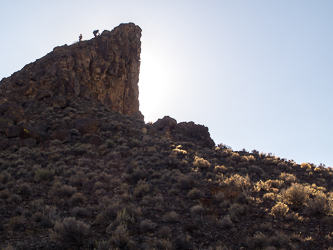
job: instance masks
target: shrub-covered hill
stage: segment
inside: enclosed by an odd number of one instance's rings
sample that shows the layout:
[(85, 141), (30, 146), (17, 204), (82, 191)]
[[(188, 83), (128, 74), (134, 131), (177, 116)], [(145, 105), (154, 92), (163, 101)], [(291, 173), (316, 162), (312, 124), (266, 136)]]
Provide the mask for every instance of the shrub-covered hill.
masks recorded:
[[(332, 236), (333, 222), (332, 169), (305, 164), (299, 164), (264, 153), (243, 151), (237, 152), (223, 145), (212, 146), (205, 127), (191, 123), (178, 123), (168, 116), (151, 125), (111, 110), (102, 104), (80, 99), (71, 99), (64, 105), (48, 105), (42, 102), (33, 103), (24, 111), (28, 118), (19, 124), (2, 126), (0, 133), (0, 249), (215, 249), (329, 249), (333, 242)], [(5, 124), (6, 120), (2, 114), (0, 123)]]

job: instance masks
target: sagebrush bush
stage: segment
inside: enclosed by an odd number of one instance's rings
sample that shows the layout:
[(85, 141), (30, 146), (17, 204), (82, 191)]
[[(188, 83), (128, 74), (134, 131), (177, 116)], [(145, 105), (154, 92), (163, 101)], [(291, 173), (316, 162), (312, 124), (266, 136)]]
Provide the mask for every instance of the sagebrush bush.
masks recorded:
[(296, 182), (297, 178), (292, 174), (286, 173), (281, 173), (280, 175), (280, 179), (284, 181), (287, 185), (291, 185), (292, 183)]
[(245, 190), (250, 188), (251, 186), (251, 182), (249, 177), (247, 174), (245, 177), (241, 176), (238, 174), (234, 174), (228, 178), (224, 180), (224, 183), (228, 185), (232, 185), (241, 190)]
[(200, 205), (197, 205), (193, 206), (190, 210), (191, 213), (196, 216), (199, 215), (203, 215), (205, 211), (205, 209)]
[(202, 193), (201, 190), (198, 189), (198, 188), (195, 188), (191, 189), (188, 193), (188, 197), (191, 199), (200, 199), (202, 197)]
[(167, 213), (163, 216), (163, 220), (166, 222), (173, 223), (178, 222), (180, 217), (179, 214), (174, 211), (170, 211), (172, 212)]
[(140, 222), (140, 226), (141, 230), (145, 232), (154, 230), (156, 228), (157, 224), (153, 222), (149, 219), (146, 219)]
[(119, 225), (116, 229), (112, 234), (112, 236), (110, 240), (110, 243), (116, 247), (120, 248), (121, 249), (125, 249), (125, 248), (129, 242), (129, 236), (127, 228), (123, 225)]
[(49, 180), (49, 181), (53, 180), (54, 176), (54, 171), (47, 169), (37, 169), (35, 172), (35, 179), (38, 181), (45, 181)]
[(137, 185), (134, 189), (133, 194), (135, 197), (141, 197), (149, 193), (150, 191), (150, 187), (149, 183), (145, 183), (147, 182), (143, 180), (139, 180), (141, 181), (138, 181)]
[(210, 163), (206, 160), (197, 156), (196, 155), (193, 163), (193, 164), (195, 167), (204, 168), (210, 167)]
[(257, 232), (253, 237), (247, 237), (245, 242), (246, 242), (247, 247), (249, 247), (249, 249), (262, 249), (267, 246), (269, 245), (269, 237), (261, 232)]
[(284, 202), (291, 205), (295, 207), (298, 207), (304, 205), (309, 197), (311, 193), (311, 189), (307, 186), (302, 185), (298, 183), (292, 183), (291, 187), (288, 188), (282, 195)]
[(69, 217), (71, 218), (66, 218), (62, 221), (57, 221), (53, 230), (51, 234), (51, 239), (65, 246), (70, 245), (82, 246), (83, 245), (85, 240), (88, 236), (90, 232), (90, 226), (81, 221), (78, 221), (74, 218)]
[(233, 223), (231, 219), (230, 220), (230, 215), (224, 215), (222, 219), (218, 221), (218, 225), (220, 228), (227, 229), (231, 228), (233, 225)]
[(123, 207), (116, 203), (117, 204), (111, 204), (106, 207), (103, 211), (98, 214), (96, 218), (99, 223), (108, 225), (109, 224), (117, 217), (117, 211), (123, 209), (121, 208)]
[(68, 198), (72, 196), (73, 194), (77, 192), (77, 189), (74, 187), (66, 185), (62, 185), (59, 183), (55, 183), (52, 187), (49, 192), (49, 195), (50, 197), (55, 196), (62, 198)]
[(276, 217), (285, 217), (289, 209), (289, 207), (285, 204), (281, 202), (278, 202), (271, 210), (271, 214), (275, 216)]
[(23, 217), (21, 216), (16, 216), (12, 217), (9, 221), (8, 226), (11, 230), (23, 230), (25, 226), (25, 222)]
[(86, 197), (83, 196), (82, 193), (74, 193), (69, 200), (70, 205), (72, 206), (76, 206), (84, 204), (86, 201)]
[(333, 210), (333, 204), (332, 200), (328, 199), (324, 193), (320, 191), (319, 191), (314, 198), (308, 199), (306, 203), (306, 206), (304, 210), (304, 213), (308, 215), (322, 215), (331, 213)]

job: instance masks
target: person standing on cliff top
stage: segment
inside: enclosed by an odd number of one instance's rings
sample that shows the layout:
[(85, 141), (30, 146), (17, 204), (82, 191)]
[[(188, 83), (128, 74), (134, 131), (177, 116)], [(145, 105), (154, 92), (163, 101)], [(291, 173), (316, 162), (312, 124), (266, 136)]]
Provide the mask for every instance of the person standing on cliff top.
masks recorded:
[(79, 42), (81, 42), (83, 37), (82, 38), (82, 34), (80, 34), (79, 38)]
[(100, 35), (99, 30), (94, 30), (93, 33), (95, 37), (98, 35)]

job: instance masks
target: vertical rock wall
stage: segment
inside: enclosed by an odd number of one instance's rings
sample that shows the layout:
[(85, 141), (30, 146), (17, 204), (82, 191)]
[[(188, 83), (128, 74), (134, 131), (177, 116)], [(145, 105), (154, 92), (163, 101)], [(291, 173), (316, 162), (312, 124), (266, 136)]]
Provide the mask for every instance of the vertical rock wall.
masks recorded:
[(122, 24), (110, 31), (105, 31), (99, 36), (90, 40), (76, 43), (70, 46), (66, 45), (54, 48), (54, 50), (42, 58), (34, 62), (27, 65), (21, 70), (15, 73), (10, 77), (2, 79), (0, 83), (0, 103), (25, 101), (47, 98), (54, 98), (61, 95), (68, 98), (75, 97), (97, 100), (115, 110), (127, 115), (141, 114), (139, 111), (139, 102), (138, 98), (139, 94), (138, 86), (140, 67), (141, 39), (141, 28), (132, 23)]

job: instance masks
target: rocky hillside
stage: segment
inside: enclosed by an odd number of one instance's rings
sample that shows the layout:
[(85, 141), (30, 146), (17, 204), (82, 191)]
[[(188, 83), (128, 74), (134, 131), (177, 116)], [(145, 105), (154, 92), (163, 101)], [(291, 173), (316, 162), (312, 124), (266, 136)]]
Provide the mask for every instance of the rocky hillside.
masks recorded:
[(18, 102), (21, 106), (28, 105), (31, 100), (52, 99), (53, 104), (57, 104), (63, 107), (63, 95), (67, 99), (74, 97), (79, 97), (88, 99), (97, 100), (114, 110), (121, 112), (123, 114), (133, 115), (139, 112), (138, 90), (139, 70), (140, 72), (141, 34), (141, 28), (131, 23), (130, 23), (128, 24), (122, 24), (111, 31), (105, 31), (99, 36), (88, 41), (83, 41), (70, 46), (66, 45), (54, 48), (53, 51), (42, 58), (25, 66), (22, 70), (15, 73), (10, 77), (2, 79), (0, 83), (0, 104), (11, 102)]
[(210, 137), (207, 127), (190, 122), (177, 123), (175, 119), (167, 116), (153, 123), (145, 124), (138, 105), (138, 77), (140, 61), (140, 28), (132, 24), (123, 24), (111, 31), (105, 31), (99, 36), (91, 40), (56, 48), (49, 54), (1, 81), (0, 86), (0, 249), (210, 249), (214, 250), (241, 249), (332, 249), (333, 210), (332, 169), (306, 163), (300, 164), (265, 153), (241, 151), (237, 152), (222, 144), (216, 145)]

